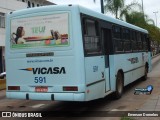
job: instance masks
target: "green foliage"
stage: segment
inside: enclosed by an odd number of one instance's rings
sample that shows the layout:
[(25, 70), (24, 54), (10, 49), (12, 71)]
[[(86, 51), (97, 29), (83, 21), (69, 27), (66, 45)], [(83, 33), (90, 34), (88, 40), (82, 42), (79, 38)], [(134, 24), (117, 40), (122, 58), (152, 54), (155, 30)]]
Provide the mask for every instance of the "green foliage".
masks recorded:
[(104, 7), (107, 13), (108, 12), (109, 12), (113, 14), (114, 16), (115, 14), (115, 18), (120, 19), (125, 19), (126, 21), (127, 22), (135, 25), (145, 29), (148, 30), (150, 37), (152, 41), (160, 42), (160, 30), (159, 28), (155, 26), (155, 24), (153, 20), (148, 18), (148, 16), (143, 13), (141, 5), (136, 2), (132, 2), (131, 4), (127, 5), (125, 5), (125, 0), (103, 0), (107, 3), (106, 4)]
[(123, 16), (125, 16), (125, 14), (137, 8), (140, 9), (141, 9), (141, 6), (136, 2), (132, 2), (131, 4), (127, 5), (125, 5), (125, 0), (103, 0), (107, 3), (106, 4), (104, 7), (105, 11), (108, 12), (113, 13), (111, 14), (115, 15), (115, 18), (120, 19), (122, 19)]
[(118, 18), (118, 12), (122, 10), (121, 9), (125, 8), (124, 7), (124, 0), (104, 0), (108, 3), (105, 5), (105, 10), (108, 12), (110, 12), (115, 15), (116, 18)]
[(141, 12), (133, 11), (135, 12), (129, 13), (131, 14), (126, 14), (126, 22), (130, 23), (145, 29), (148, 30), (151, 40), (154, 41), (160, 42), (160, 29), (157, 27), (155, 25), (153, 20), (148, 18), (148, 16)]
[(156, 42), (160, 43), (160, 29), (157, 27), (153, 25), (148, 24), (146, 27), (147, 30), (149, 31), (150, 37), (152, 41), (156, 41)]

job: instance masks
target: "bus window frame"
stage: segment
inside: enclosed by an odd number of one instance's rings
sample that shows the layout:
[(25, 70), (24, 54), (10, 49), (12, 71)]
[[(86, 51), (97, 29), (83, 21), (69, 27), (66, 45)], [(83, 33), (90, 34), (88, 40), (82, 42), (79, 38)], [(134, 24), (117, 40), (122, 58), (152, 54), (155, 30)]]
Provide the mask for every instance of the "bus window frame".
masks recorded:
[[(124, 49), (124, 43), (122, 37), (122, 26), (116, 24), (112, 24), (112, 38), (114, 42), (114, 53), (124, 53), (124, 51), (123, 47)], [(121, 28), (120, 29), (120, 38), (116, 38), (114, 35), (115, 32), (113, 31), (116, 29), (113, 29), (117, 27)], [(121, 43), (122, 43), (122, 48), (123, 50), (120, 50), (121, 51), (117, 50), (116, 51), (117, 41)]]
[[(104, 26), (106, 24), (110, 24), (111, 26), (111, 41), (109, 43), (109, 49), (110, 47), (109, 55), (114, 54), (118, 54), (133, 53), (144, 52), (148, 52), (149, 50), (150, 45), (149, 47), (149, 45), (150, 41), (147, 33), (132, 29), (133, 28), (129, 28), (125, 26), (123, 26), (118, 24), (103, 20), (100, 19), (92, 16), (81, 13), (81, 23), (82, 31), (83, 44), (84, 54), (86, 57), (91, 56), (98, 56), (106, 54), (104, 52), (104, 48), (103, 43), (101, 29), (104, 27), (101, 25), (103, 22)], [(94, 20), (98, 22), (98, 29), (97, 29), (99, 32), (99, 37), (101, 45), (101, 52), (96, 52), (92, 54), (87, 54), (84, 47), (85, 47), (84, 38), (85, 35), (83, 33), (84, 33), (83, 24), (83, 20), (84, 18), (91, 19), (89, 20)], [(141, 33), (147, 36), (147, 46), (146, 50), (143, 49), (144, 45), (143, 47), (143, 41), (141, 41), (142, 43), (142, 48), (140, 51), (138, 48), (138, 44), (137, 42), (138, 38), (137, 34), (141, 34)], [(120, 27), (121, 31), (121, 38), (118, 39), (114, 37), (113, 29), (113, 25), (114, 26)], [(121, 41), (123, 45), (123, 50), (121, 51), (117, 51), (115, 50), (116, 40), (119, 41)], [(126, 29), (129, 30), (129, 40), (127, 40), (123, 39), (122, 29)], [(125, 51), (124, 48), (124, 42), (126, 41), (130, 42), (130, 51)], [(135, 43), (135, 49), (133, 49), (133, 40)], [(133, 39), (134, 37), (134, 41)]]
[[(101, 29), (100, 33), (100, 37), (102, 41), (102, 43), (103, 55), (109, 55), (114, 54), (114, 49), (112, 48), (114, 48), (113, 44), (114, 45), (113, 37), (111, 36), (113, 36), (112, 31), (112, 23), (108, 22), (109, 21), (100, 20), (100, 31)], [(107, 40), (109, 41), (105, 41), (103, 37), (104, 37), (103, 34), (103, 30), (106, 30), (104, 29), (108, 30), (108, 31), (110, 34)], [(107, 51), (105, 50), (108, 49)]]
[[(85, 57), (94, 56), (99, 56), (103, 55), (103, 51), (102, 42), (100, 30), (100, 20), (91, 16), (86, 15), (82, 13), (81, 14), (81, 27), (82, 33), (83, 45), (84, 55)], [(95, 24), (95, 27), (97, 27), (96, 32), (96, 34), (99, 36), (93, 36), (94, 37), (98, 37), (99, 38), (99, 42), (100, 46), (99, 52), (87, 52), (85, 48), (85, 37), (92, 37), (92, 36), (88, 36), (84, 34), (84, 32), (87, 33), (86, 30), (86, 28), (84, 28), (86, 25), (86, 21), (84, 20), (90, 20), (95, 22), (96, 24), (96, 21), (98, 25)]]
[[(131, 30), (128, 28), (124, 27), (122, 30), (122, 36), (123, 42), (124, 52), (127, 53), (131, 53), (132, 52), (131, 39)], [(128, 42), (130, 46), (130, 49), (129, 50), (125, 50), (125, 42)], [(127, 34), (126, 30), (127, 32), (128, 30), (128, 38), (125, 37), (124, 39), (123, 34), (127, 35), (125, 34)], [(124, 33), (123, 33), (123, 32), (124, 32)]]
[[(132, 30), (132, 35), (134, 35), (132, 36), (133, 37), (132, 42), (135, 42), (135, 49), (133, 49), (133, 44), (132, 44), (132, 51), (134, 53), (138, 52), (138, 46), (137, 46), (137, 31), (136, 30)], [(134, 33), (134, 34), (133, 34)], [(133, 36), (134, 36), (134, 37)]]

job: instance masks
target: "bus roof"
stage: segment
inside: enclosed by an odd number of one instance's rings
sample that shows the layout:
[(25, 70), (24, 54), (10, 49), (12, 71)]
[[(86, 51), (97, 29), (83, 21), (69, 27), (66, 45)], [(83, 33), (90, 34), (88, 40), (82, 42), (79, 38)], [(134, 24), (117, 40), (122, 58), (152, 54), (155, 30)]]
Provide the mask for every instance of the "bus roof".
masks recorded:
[(81, 6), (79, 6), (80, 12), (84, 13), (85, 14), (99, 18), (112, 23), (126, 27), (139, 31), (146, 33), (148, 33), (148, 31), (144, 29), (137, 26), (133, 25), (121, 20), (113, 18), (104, 14), (94, 11), (91, 10)]
[[(31, 13), (35, 13), (40, 11), (44, 12), (49, 11), (55, 10), (53, 9), (60, 10), (71, 10), (71, 7), (74, 7), (74, 9), (72, 10), (79, 9), (79, 12), (87, 15), (92, 16), (96, 18), (98, 18), (109, 22), (112, 23), (126, 27), (130, 28), (131, 29), (132, 29), (146, 33), (148, 33), (148, 31), (144, 29), (128, 23), (124, 21), (117, 19), (111, 17), (95, 11), (89, 9), (81, 6), (79, 5), (48, 5), (50, 6), (45, 6), (32, 8), (22, 9), (23, 10), (14, 11), (13, 13), (14, 15), (12, 16), (17, 15), (23, 14), (22, 15)], [(10, 13), (11, 15), (12, 13), (12, 12)]]

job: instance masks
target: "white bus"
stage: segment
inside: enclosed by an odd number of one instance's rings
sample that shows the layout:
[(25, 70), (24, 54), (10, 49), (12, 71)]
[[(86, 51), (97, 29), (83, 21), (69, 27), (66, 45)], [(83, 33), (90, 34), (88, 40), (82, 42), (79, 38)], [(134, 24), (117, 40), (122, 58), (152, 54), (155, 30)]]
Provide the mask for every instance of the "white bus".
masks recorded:
[(48, 6), (26, 9), (12, 12), (7, 15), (6, 50), (6, 70), (7, 88), (6, 92), (7, 98), (34, 100), (47, 100), (70, 101), (88, 101), (104, 97), (113, 92), (116, 98), (120, 98), (122, 95), (124, 86), (125, 86), (142, 77), (147, 80), (147, 74), (151, 69), (151, 59), (150, 44), (147, 31), (143, 29), (127, 23), (123, 21), (112, 18), (77, 5), (63, 5), (61, 6), (55, 5), (53, 6)]

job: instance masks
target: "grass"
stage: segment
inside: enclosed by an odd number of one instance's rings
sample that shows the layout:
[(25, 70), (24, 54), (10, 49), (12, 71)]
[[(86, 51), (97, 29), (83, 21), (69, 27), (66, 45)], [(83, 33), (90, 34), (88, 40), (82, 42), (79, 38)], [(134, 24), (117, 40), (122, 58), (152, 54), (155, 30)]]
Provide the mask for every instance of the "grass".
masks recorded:
[(123, 117), (119, 120), (135, 120), (135, 119), (128, 117)]

